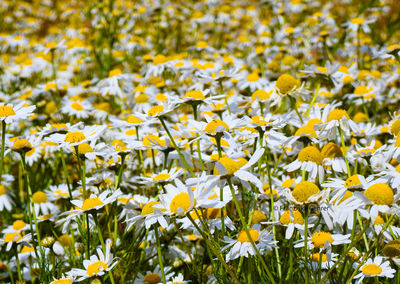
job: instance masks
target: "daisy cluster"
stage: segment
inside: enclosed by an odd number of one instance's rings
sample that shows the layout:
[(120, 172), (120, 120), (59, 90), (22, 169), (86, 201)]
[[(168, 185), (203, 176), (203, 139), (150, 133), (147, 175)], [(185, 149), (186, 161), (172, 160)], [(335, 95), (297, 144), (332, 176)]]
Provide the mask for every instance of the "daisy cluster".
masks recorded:
[(0, 113), (1, 135), (0, 168), (0, 282), (7, 283), (206, 283), (357, 283), (365, 282), (398, 283), (400, 260), (400, 34), (400, 18), (397, 1), (320, 1), (301, 0), (265, 1), (171, 1), (131, 1), (117, 0), (95, 1), (18, 1), (0, 2)]

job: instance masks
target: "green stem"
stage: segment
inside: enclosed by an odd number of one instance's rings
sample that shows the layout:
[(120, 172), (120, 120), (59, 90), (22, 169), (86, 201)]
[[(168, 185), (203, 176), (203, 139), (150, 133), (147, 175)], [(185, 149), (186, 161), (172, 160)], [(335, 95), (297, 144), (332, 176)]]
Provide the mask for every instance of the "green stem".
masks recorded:
[(304, 259), (306, 268), (305, 271), (305, 283), (309, 283), (308, 276), (308, 269), (307, 265), (308, 261), (308, 223), (308, 205), (305, 205), (305, 209), (304, 226)]
[(317, 88), (314, 94), (311, 102), (305, 114), (303, 115), (308, 116), (309, 112), (314, 104), (318, 95), (321, 83), (320, 85), (320, 82), (317, 83)]
[(245, 231), (248, 238), (250, 242), (258, 257), (258, 258), (267, 274), (271, 283), (276, 283), (263, 258), (254, 242), (254, 241), (251, 236), (244, 218), (238, 201), (231, 181), (228, 177), (227, 181), (230, 188), (234, 203), (240, 219), (242, 226)]
[(4, 165), (4, 160), (5, 144), (6, 128), (6, 124), (4, 120), (2, 122), (2, 140), (1, 149), (0, 166), (0, 181), (2, 181), (2, 177)]
[(166, 281), (164, 269), (162, 255), (160, 242), (158, 228), (157, 224), (156, 224), (154, 225), (153, 226), (154, 230), (156, 239), (157, 246), (157, 250), (160, 267), (161, 272), (162, 276), (163, 284), (166, 284)]

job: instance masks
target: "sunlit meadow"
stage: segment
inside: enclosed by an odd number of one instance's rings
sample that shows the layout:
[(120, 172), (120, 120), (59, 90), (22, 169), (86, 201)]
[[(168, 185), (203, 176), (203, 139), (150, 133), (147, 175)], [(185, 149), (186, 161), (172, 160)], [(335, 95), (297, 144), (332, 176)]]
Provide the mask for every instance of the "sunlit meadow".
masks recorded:
[(396, 0), (266, 0), (262, 1), (214, 0), (81, 1), (77, 0), (2, 0), (0, 4), (0, 225), (0, 283), (49, 283), (53, 284), (86, 283), (182, 284), (245, 283), (400, 283), (400, 99), (400, 2)]

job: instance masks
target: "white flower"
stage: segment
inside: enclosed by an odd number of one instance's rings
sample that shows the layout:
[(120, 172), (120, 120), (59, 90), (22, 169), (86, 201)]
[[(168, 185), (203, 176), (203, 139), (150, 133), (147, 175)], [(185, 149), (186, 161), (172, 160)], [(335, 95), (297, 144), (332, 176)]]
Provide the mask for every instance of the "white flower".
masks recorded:
[(17, 121), (24, 119), (25, 119), (33, 114), (33, 110), (35, 110), (36, 106), (24, 106), (27, 104), (24, 102), (20, 102), (20, 103), (16, 105), (10, 104), (10, 103), (5, 105), (5, 104), (0, 105), (0, 121), (3, 121), (8, 124)]
[[(353, 279), (357, 279), (356, 284), (362, 283), (365, 277), (385, 277), (392, 278), (394, 277), (394, 273), (396, 273), (396, 270), (391, 268), (390, 266), (390, 262), (388, 261), (383, 262), (383, 258), (381, 256), (377, 256), (373, 259), (368, 259), (360, 268), (361, 272), (357, 274)], [(354, 266), (357, 267), (357, 263), (354, 263)]]

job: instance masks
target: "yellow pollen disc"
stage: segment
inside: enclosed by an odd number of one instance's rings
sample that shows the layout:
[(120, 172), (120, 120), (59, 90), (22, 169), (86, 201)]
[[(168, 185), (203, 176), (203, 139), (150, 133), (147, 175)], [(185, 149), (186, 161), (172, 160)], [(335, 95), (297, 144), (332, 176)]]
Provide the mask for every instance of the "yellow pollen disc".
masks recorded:
[(144, 278), (143, 283), (146, 284), (156, 284), (162, 282), (162, 280), (160, 276), (156, 273), (149, 273), (151, 274), (147, 274)]
[[(396, 166), (395, 170), (399, 173), (400, 173), (400, 164)], [(1, 195), (1, 194), (0, 193), (0, 195)]]
[(7, 191), (3, 185), (0, 185), (0, 196), (4, 195), (8, 192)]
[(251, 223), (254, 224), (261, 224), (259, 223), (264, 222), (268, 220), (265, 214), (262, 212), (258, 210), (255, 210), (253, 216)]
[(367, 264), (362, 267), (361, 270), (364, 274), (371, 275), (378, 275), (382, 272), (382, 268), (376, 264)]
[(158, 208), (154, 208), (154, 205), (158, 205), (162, 203), (155, 201), (151, 201), (147, 203), (143, 207), (141, 213), (142, 216), (146, 215), (151, 214), (153, 213), (155, 209), (157, 209), (161, 211), (165, 211), (165, 209)]
[(291, 179), (286, 179), (286, 180), (282, 182), (281, 186), (288, 188), (290, 188), (295, 182), (295, 180)]
[(343, 196), (340, 200), (341, 201), (337, 202), (338, 199), (333, 200), (332, 203), (335, 204), (339, 204), (346, 200), (347, 199), (353, 196), (353, 193), (352, 192), (347, 190)]
[(101, 272), (107, 269), (107, 264), (102, 261), (98, 261), (93, 263), (89, 265), (88, 264), (87, 270), (87, 274), (88, 276), (92, 276), (96, 275)]
[(368, 122), (368, 120), (369, 120), (367, 115), (361, 112), (358, 112), (354, 115), (353, 120), (353, 121), (358, 123), (363, 122)]
[(59, 189), (58, 189), (53, 192), (65, 198), (66, 197), (70, 194), (66, 192), (63, 192)]
[(89, 210), (97, 206), (103, 205), (104, 203), (97, 197), (92, 197), (94, 198), (89, 198), (85, 200), (84, 201), (82, 205), (81, 210)]
[(191, 206), (191, 202), (190, 195), (186, 192), (182, 192), (178, 194), (172, 199), (172, 200), (170, 204), (170, 211), (176, 214), (177, 214), (179, 209), (182, 209), (183, 212), (182, 213), (184, 214), (189, 210)]
[(355, 18), (351, 20), (352, 24), (360, 24), (364, 23), (364, 18), (358, 18), (360, 17), (356, 18)]
[[(236, 160), (226, 157), (222, 157), (218, 162), (219, 162), (223, 165), (227, 172), (227, 175), (233, 175), (236, 171), (240, 169), (241, 166), (240, 165)], [(219, 175), (220, 174), (215, 166), (214, 171), (215, 175)]]
[(390, 131), (393, 135), (397, 135), (400, 131), (400, 119), (395, 120), (392, 124), (391, 123)]
[(69, 246), (73, 245), (73, 241), (71, 237), (68, 235), (64, 235), (66, 234), (59, 236), (59, 242), (65, 247), (71, 247)]
[(400, 255), (400, 240), (393, 240), (389, 242), (385, 245), (385, 246), (383, 250), (383, 254), (386, 256), (393, 258), (394, 257), (399, 257)]
[(394, 199), (394, 194), (392, 189), (385, 183), (376, 183), (368, 188), (365, 192), (364, 194), (369, 200), (375, 204), (380, 205), (389, 205), (393, 203)]
[(317, 66), (316, 68), (319, 72), (323, 73), (327, 73), (327, 68), (322, 66)]
[(263, 90), (258, 90), (253, 93), (251, 98), (253, 99), (251, 100), (257, 100), (257, 98), (261, 101), (266, 101), (264, 100), (269, 99), (272, 92), (271, 90), (271, 92), (267, 92)]
[(327, 255), (325, 254), (320, 255), (320, 253), (315, 253), (311, 255), (310, 258), (313, 262), (319, 262), (320, 260), (321, 257), (321, 262), (326, 262), (327, 260)]
[(135, 99), (135, 103), (145, 103), (149, 102), (149, 98), (148, 95), (144, 94), (140, 94), (136, 96)]
[(125, 135), (131, 136), (136, 135), (137, 132), (136, 129), (130, 129), (125, 131)]
[(6, 117), (11, 116), (16, 114), (12, 106), (4, 105), (2, 106), (0, 106), (0, 117)]
[(210, 220), (214, 219), (221, 218), (221, 209), (219, 208), (207, 208), (205, 211), (205, 217)]
[[(238, 241), (242, 243), (246, 242), (250, 242), (250, 240), (246, 232), (244, 230), (240, 232), (237, 238), (237, 242)], [(259, 237), (259, 232), (256, 230), (249, 230), (249, 234), (253, 242), (257, 242)]]
[(219, 119), (213, 119), (206, 125), (205, 130), (208, 134), (214, 134), (217, 132), (221, 132), (229, 130), (229, 126), (223, 121)]
[(358, 175), (356, 175), (358, 174), (354, 175), (350, 177), (345, 181), (344, 186), (347, 187), (351, 187), (360, 186), (361, 184), (361, 182)]
[(257, 73), (250, 73), (247, 77), (247, 81), (251, 82), (255, 82), (259, 80), (259, 77)]
[(318, 138), (317, 137), (316, 131), (315, 131), (313, 126), (311, 125), (307, 125), (302, 127), (301, 127), (296, 131), (294, 135), (297, 136), (309, 136), (314, 138)]
[(308, 162), (308, 161), (316, 163), (318, 165), (322, 165), (323, 156), (319, 150), (315, 147), (313, 146), (310, 146), (303, 148), (298, 155), (297, 159), (301, 162)]
[(348, 114), (346, 110), (335, 108), (336, 109), (331, 110), (328, 116), (327, 121), (329, 122), (333, 120), (340, 120), (344, 117), (343, 116), (348, 119), (350, 119)]
[(23, 246), (22, 251), (21, 249), (21, 253), (27, 253), (32, 252), (34, 251), (34, 247), (33, 246), (29, 247), (27, 246)]
[(32, 147), (32, 146), (28, 140), (24, 139), (19, 139), (17, 140), (13, 143), (13, 147), (16, 149), (21, 149), (26, 148), (31, 149)]
[(14, 221), (12, 226), (14, 230), (19, 230), (25, 227), (26, 225), (27, 224), (23, 221), (21, 220), (18, 220)]
[(51, 124), (51, 128), (56, 128), (58, 130), (68, 127), (67, 126), (65, 123), (54, 123), (56, 124)]
[(50, 283), (52, 284), (71, 284), (72, 282), (70, 279), (66, 278), (62, 279), (56, 280), (52, 282)]
[(121, 70), (117, 68), (118, 69), (114, 69), (109, 72), (109, 77), (111, 77), (122, 74), (122, 71)]
[(323, 123), (320, 119), (316, 118), (312, 118), (307, 122), (307, 126), (310, 126), (315, 127), (313, 126), (319, 124), (323, 124)]
[(334, 143), (333, 142), (329, 142), (327, 145), (325, 145), (321, 151), (322, 156), (325, 158), (329, 158), (331, 159), (336, 158), (343, 157), (343, 153), (340, 147)]
[(162, 113), (164, 108), (163, 105), (156, 105), (149, 109), (147, 114), (150, 116), (154, 116), (159, 114)]
[(265, 126), (269, 124), (271, 122), (264, 120), (266, 119), (262, 116), (257, 115), (252, 117), (252, 123), (257, 124), (261, 126)]
[(82, 111), (84, 109), (82, 105), (76, 102), (75, 102), (71, 104), (71, 108), (78, 111)]
[(333, 239), (330, 233), (328, 232), (326, 232), (320, 231), (313, 234), (311, 240), (315, 248), (322, 248), (327, 241), (330, 243), (333, 243)]
[(156, 55), (153, 60), (153, 64), (155, 65), (162, 64), (166, 62), (167, 62), (167, 58), (163, 55), (159, 54), (160, 55)]
[(152, 178), (154, 182), (155, 181), (164, 181), (170, 178), (171, 176), (171, 175), (167, 173), (168, 174), (159, 174), (155, 176)]
[[(17, 242), (22, 239), (22, 236), (17, 232), (13, 232), (15, 233), (9, 233), (5, 235), (4, 240), (5, 242), (9, 242), (16, 241)], [(15, 240), (14, 239), (15, 237)]]
[(79, 131), (74, 131), (76, 132), (69, 132), (65, 137), (64, 141), (70, 143), (77, 143), (82, 141), (86, 138), (83, 132)]
[(292, 196), (299, 202), (306, 202), (311, 196), (316, 194), (320, 192), (319, 188), (312, 182), (307, 181), (303, 181), (298, 184), (297, 184), (292, 192)]
[(286, 210), (281, 216), (279, 220), (282, 224), (287, 225), (290, 223), (293, 223), (302, 225), (304, 222), (303, 216), (302, 215), (298, 210), (294, 210), (291, 212), (293, 216), (293, 218), (291, 215), (289, 210)]
[(300, 85), (298, 80), (289, 74), (284, 74), (280, 75), (276, 82), (276, 87), (279, 91), (280, 93), (284, 95), (287, 94), (295, 89)]
[(191, 90), (193, 91), (188, 91), (186, 92), (184, 97), (187, 98), (196, 99), (200, 100), (205, 99), (205, 97), (202, 91), (198, 90)]
[(82, 143), (78, 145), (78, 153), (82, 155), (90, 152), (93, 152), (93, 148), (87, 143)]
[(382, 217), (378, 215), (373, 224), (374, 225), (384, 225), (385, 223), (385, 222)]
[(32, 196), (33, 202), (36, 204), (44, 203), (47, 202), (47, 196), (44, 192), (40, 191), (35, 192)]
[(132, 115), (129, 115), (128, 120), (127, 118), (128, 123), (135, 124), (137, 124), (143, 122), (143, 120)]
[(400, 134), (399, 132), (396, 138), (396, 140), (394, 146), (396, 147), (400, 147)]

